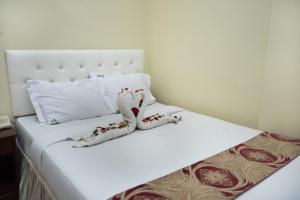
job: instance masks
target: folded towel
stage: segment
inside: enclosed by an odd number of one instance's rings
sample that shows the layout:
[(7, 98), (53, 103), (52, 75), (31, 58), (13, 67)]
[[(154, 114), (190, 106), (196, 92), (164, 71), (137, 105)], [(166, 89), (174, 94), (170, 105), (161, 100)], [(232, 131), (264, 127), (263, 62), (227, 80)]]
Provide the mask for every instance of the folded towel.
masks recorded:
[(123, 121), (119, 123), (112, 123), (105, 127), (98, 127), (91, 133), (78, 137), (75, 136), (70, 138), (70, 140), (78, 142), (72, 147), (86, 147), (95, 145), (118, 137), (132, 133), (136, 128), (141, 129), (149, 129), (153, 128), (169, 123), (176, 123), (182, 119), (181, 117), (173, 115), (163, 115), (157, 114), (144, 118), (145, 109), (146, 107), (145, 101), (146, 94), (142, 89), (134, 91), (131, 91), (126, 88), (119, 93), (117, 100), (117, 105), (119, 110), (123, 117)]
[(131, 108), (135, 107), (138, 103), (136, 99), (135, 100), (135, 95), (131, 92), (126, 90), (122, 90), (119, 94), (118, 96), (117, 103), (118, 108), (123, 117), (123, 121), (119, 123), (112, 123), (110, 124), (106, 127), (98, 127), (94, 130), (92, 134), (88, 134), (80, 137), (81, 138), (76, 139), (74, 138), (70, 138), (78, 142), (73, 146), (76, 147), (85, 147), (94, 145), (105, 142), (105, 141), (113, 139), (130, 133), (134, 131), (136, 127), (136, 120), (135, 116), (132, 111)]
[(157, 114), (150, 116), (144, 118), (145, 108), (146, 110), (146, 105), (144, 100), (146, 95), (145, 94), (145, 93), (142, 89), (140, 90), (135, 91), (136, 96), (139, 101), (138, 107), (136, 107), (132, 108), (135, 115), (136, 116), (137, 128), (140, 129), (144, 130), (145, 129), (150, 129), (167, 124), (168, 123), (176, 123), (182, 119), (182, 117), (181, 116), (171, 115), (161, 115), (157, 113)]

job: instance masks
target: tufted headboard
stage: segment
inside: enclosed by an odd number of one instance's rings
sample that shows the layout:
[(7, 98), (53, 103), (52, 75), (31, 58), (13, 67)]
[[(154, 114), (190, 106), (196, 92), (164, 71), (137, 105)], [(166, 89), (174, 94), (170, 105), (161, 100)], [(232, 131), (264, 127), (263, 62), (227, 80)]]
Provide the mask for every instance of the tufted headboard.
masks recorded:
[(14, 116), (18, 117), (19, 116), (30, 115), (35, 113), (26, 90), (26, 81), (31, 79), (42, 80), (48, 80), (52, 82), (71, 81), (88, 78), (90, 72), (115, 73), (125, 73), (142, 72), (144, 68), (144, 50), (7, 50), (6, 52), (10, 86), (13, 111)]

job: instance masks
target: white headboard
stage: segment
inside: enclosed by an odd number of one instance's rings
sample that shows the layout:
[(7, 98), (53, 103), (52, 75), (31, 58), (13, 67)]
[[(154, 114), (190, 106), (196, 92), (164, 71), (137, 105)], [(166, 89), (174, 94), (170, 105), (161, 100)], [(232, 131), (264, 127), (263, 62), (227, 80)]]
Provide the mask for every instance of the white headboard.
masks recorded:
[(31, 79), (44, 80), (48, 80), (52, 82), (71, 81), (88, 78), (90, 72), (115, 73), (125, 73), (142, 72), (144, 68), (144, 50), (6, 50), (10, 86), (13, 111), (14, 116), (19, 116), (30, 115), (35, 113), (26, 90), (26, 81)]

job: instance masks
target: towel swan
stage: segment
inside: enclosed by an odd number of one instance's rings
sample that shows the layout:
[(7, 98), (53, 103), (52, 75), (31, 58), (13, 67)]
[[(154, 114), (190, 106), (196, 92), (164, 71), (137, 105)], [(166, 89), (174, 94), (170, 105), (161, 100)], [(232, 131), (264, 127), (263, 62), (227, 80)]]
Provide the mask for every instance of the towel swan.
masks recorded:
[(70, 139), (78, 142), (72, 147), (82, 147), (87, 146), (85, 147), (91, 146), (122, 136), (130, 133), (134, 131), (136, 127), (136, 119), (134, 114), (131, 109), (132, 108), (136, 106), (138, 104), (137, 99), (135, 99), (133, 94), (134, 93), (123, 90), (118, 94), (117, 103), (117, 105), (119, 110), (123, 117), (123, 121), (119, 123), (111, 123), (106, 127), (96, 127), (92, 134), (85, 135), (78, 138), (72, 138)]
[(168, 123), (176, 123), (182, 119), (182, 117), (179, 117), (175, 115), (174, 116), (170, 115), (161, 115), (157, 113), (157, 114), (150, 116), (144, 118), (145, 108), (146, 110), (146, 105), (144, 100), (146, 96), (145, 97), (145, 92), (141, 89), (135, 91), (136, 97), (137, 98), (139, 99), (139, 107), (137, 108), (133, 108), (133, 110), (132, 110), (135, 114), (136, 118), (137, 128), (143, 130), (150, 129), (167, 124)]
[(117, 105), (119, 110), (123, 117), (123, 121), (119, 123), (112, 123), (105, 127), (98, 127), (94, 130), (92, 134), (85, 135), (78, 138), (73, 137), (69, 139), (79, 142), (72, 147), (86, 147), (91, 146), (125, 135), (129, 134), (137, 128), (142, 130), (154, 128), (168, 123), (176, 123), (182, 119), (181, 117), (168, 115), (163, 115), (157, 114), (144, 118), (145, 108), (146, 110), (145, 97), (145, 93), (142, 89), (134, 91), (129, 91), (127, 87), (119, 93), (117, 100)]

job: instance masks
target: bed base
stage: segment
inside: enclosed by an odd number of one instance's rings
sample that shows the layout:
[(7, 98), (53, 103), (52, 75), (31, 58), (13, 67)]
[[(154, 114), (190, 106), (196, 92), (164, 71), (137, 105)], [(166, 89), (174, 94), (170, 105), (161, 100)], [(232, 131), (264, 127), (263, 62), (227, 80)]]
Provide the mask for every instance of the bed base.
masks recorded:
[(21, 160), (20, 173), (19, 194), (19, 200), (56, 200), (46, 181), (45, 180), (36, 168), (30, 159), (23, 150), (19, 144), (18, 140), (16, 140), (16, 143), (21, 155), (20, 158)]

